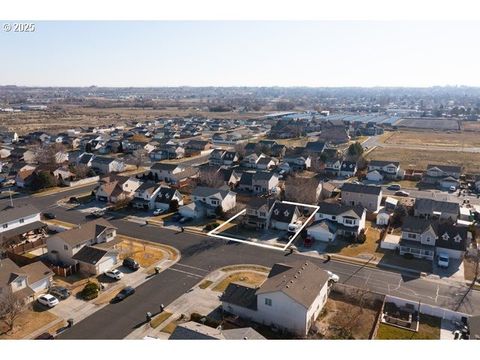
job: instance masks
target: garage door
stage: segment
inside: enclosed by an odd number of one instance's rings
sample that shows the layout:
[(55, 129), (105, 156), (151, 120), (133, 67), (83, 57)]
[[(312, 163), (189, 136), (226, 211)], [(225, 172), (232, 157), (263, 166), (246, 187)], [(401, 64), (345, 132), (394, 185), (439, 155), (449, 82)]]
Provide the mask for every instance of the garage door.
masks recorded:
[(46, 291), (49, 287), (50, 283), (48, 278), (41, 280), (34, 283), (30, 285), (30, 286), (35, 293)]
[(102, 260), (98, 265), (99, 273), (102, 273), (114, 267), (116, 263), (116, 257), (114, 256), (105, 256)]

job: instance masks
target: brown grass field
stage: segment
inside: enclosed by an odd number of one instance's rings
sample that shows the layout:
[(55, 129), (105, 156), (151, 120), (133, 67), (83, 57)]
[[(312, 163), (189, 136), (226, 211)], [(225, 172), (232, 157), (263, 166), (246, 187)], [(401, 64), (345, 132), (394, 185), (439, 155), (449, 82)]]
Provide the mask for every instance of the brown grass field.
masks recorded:
[(480, 134), (472, 131), (455, 132), (453, 131), (433, 131), (429, 132), (423, 131), (396, 131), (389, 134), (383, 138), (383, 143), (394, 145), (412, 145), (454, 147), (475, 147), (480, 146)]
[(476, 173), (480, 172), (480, 153), (469, 153), (457, 151), (448, 151), (420, 150), (384, 147), (386, 148), (378, 147), (368, 154), (367, 157), (370, 160), (382, 160), (399, 161), (403, 169), (413, 168), (425, 170), (428, 164), (430, 164), (459, 165), (464, 166), (464, 171), (468, 173)]

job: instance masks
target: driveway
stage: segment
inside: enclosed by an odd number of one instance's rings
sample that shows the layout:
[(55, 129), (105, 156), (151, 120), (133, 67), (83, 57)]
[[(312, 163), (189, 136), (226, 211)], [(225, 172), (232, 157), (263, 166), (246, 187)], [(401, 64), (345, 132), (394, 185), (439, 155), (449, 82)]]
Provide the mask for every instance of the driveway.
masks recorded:
[(450, 259), (450, 264), (447, 269), (438, 267), (435, 261), (433, 267), (433, 274), (438, 275), (442, 279), (446, 278), (452, 280), (464, 283), (465, 282), (464, 271), (464, 267), (463, 260)]

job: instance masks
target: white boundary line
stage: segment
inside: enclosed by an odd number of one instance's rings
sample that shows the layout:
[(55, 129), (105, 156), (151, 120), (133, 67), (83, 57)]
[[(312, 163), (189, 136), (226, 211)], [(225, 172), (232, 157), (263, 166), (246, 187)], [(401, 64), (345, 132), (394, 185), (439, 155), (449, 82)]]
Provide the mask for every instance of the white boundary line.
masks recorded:
[(225, 240), (238, 242), (250, 245), (262, 247), (276, 250), (285, 251), (301, 232), (314, 216), (319, 209), (319, 206), (299, 203), (287, 201), (282, 201), (282, 203), (300, 206), (305, 207), (313, 208), (314, 210), (307, 220), (303, 224), (297, 232), (292, 236), (290, 240), (283, 248), (276, 246), (256, 243), (252, 241), (238, 239), (236, 238), (220, 235), (218, 235), (219, 230), (239, 216), (245, 213), (247, 209), (244, 209), (238, 213), (216, 228), (207, 233), (206, 235)]

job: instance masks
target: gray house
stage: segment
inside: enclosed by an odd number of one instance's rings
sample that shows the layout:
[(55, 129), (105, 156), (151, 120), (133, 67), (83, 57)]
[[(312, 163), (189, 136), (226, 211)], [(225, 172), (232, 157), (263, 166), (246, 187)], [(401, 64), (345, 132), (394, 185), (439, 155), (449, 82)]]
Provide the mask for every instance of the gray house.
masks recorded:
[(379, 210), (382, 198), (382, 188), (378, 186), (365, 185), (349, 183), (345, 183), (341, 189), (341, 198), (342, 204), (353, 206), (357, 205), (361, 205), (371, 212), (375, 212)]

